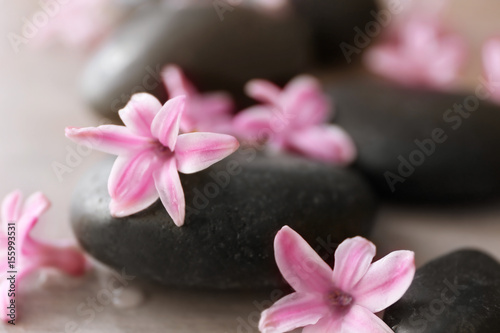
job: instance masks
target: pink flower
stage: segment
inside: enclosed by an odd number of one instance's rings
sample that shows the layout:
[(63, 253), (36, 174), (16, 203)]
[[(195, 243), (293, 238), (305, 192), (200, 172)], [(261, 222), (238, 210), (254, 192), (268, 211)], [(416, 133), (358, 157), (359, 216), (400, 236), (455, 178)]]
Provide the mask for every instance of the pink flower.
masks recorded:
[(113, 166), (108, 183), (108, 190), (111, 197), (110, 210), (112, 217), (124, 217), (144, 210), (160, 198), (168, 213), (176, 225), (180, 226), (184, 224), (185, 212), (185, 198), (178, 172), (189, 174), (201, 171), (231, 154), (240, 146), (238, 142), (233, 136), (211, 133), (192, 133), (179, 135), (180, 120), (185, 107), (185, 97), (181, 96), (168, 100), (163, 107), (154, 96), (144, 93), (133, 95), (125, 108), (119, 111), (119, 115), (126, 126), (105, 125), (94, 128), (66, 128), (66, 136), (76, 142), (84, 144), (90, 143), (97, 149), (118, 156)]
[[(66, 242), (54, 244), (40, 241), (31, 237), (30, 233), (38, 221), (39, 217), (50, 207), (50, 201), (40, 192), (35, 193), (28, 198), (21, 209), (22, 195), (19, 191), (14, 191), (5, 198), (1, 208), (2, 230), (0, 234), (1, 256), (0, 266), (3, 274), (5, 274), (0, 286), (0, 305), (2, 309), (2, 319), (7, 322), (13, 319), (7, 315), (7, 308), (19, 295), (19, 282), (34, 271), (44, 268), (55, 268), (73, 276), (79, 276), (84, 274), (86, 269), (86, 260), (83, 254), (74, 246)], [(15, 282), (11, 286), (11, 281), (6, 279), (15, 274)], [(19, 303), (15, 303), (17, 310)]]
[(415, 272), (414, 253), (410, 251), (396, 251), (377, 261), (372, 263), (375, 253), (375, 246), (366, 239), (359, 237), (348, 239), (339, 245), (335, 253), (335, 265), (333, 271), (308, 244), (303, 238), (286, 225), (277, 233), (274, 244), (276, 262), (284, 278), (293, 288), (295, 292), (281, 299), (263, 313), (259, 325), (261, 331), (267, 333), (287, 332), (299, 327), (305, 327), (303, 333), (333, 333), (337, 332), (350, 333), (394, 333), (385, 323), (374, 314), (383, 310), (401, 298), (411, 284)]
[(449, 89), (457, 78), (466, 59), (467, 47), (462, 37), (444, 28), (439, 15), (434, 15), (414, 9), (414, 12), (409, 13), (389, 28), (385, 38), (380, 44), (373, 47), (366, 52), (364, 60), (367, 67), (375, 73), (405, 85), (412, 86), (425, 86), (438, 89)]
[(242, 111), (234, 119), (234, 128), (240, 135), (251, 142), (257, 143), (266, 140), (271, 147), (277, 150), (295, 151), (312, 158), (332, 163), (348, 164), (356, 158), (356, 149), (354, 143), (346, 132), (338, 126), (326, 124), (331, 106), (329, 99), (324, 95), (317, 80), (309, 76), (299, 76), (290, 82), (282, 89), (267, 80), (252, 80), (246, 85), (247, 94), (255, 99), (264, 103), (263, 105), (254, 106)]
[(500, 41), (500, 37), (490, 38), (484, 45), (483, 48), (483, 63), (485, 74), (486, 72), (488, 86), (486, 87), (492, 95), (491, 98), (494, 102), (500, 103)]
[(231, 134), (231, 123), (234, 106), (232, 99), (229, 95), (223, 92), (216, 92), (200, 94), (194, 86), (188, 80), (180, 68), (174, 65), (168, 65), (162, 72), (162, 77), (170, 98), (186, 95), (186, 108), (181, 119), (180, 127), (183, 132), (202, 131), (211, 131), (221, 133)]

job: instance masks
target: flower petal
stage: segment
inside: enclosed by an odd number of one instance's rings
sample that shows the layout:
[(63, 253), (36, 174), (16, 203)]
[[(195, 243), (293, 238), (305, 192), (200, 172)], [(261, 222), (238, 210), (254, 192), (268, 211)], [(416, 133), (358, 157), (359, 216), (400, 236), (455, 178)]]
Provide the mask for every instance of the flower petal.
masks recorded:
[(22, 213), (19, 219), (17, 229), (17, 246), (24, 254), (25, 248), (29, 247), (31, 242), (30, 233), (33, 228), (37, 222), (41, 215), (49, 209), (51, 204), (47, 197), (41, 192), (36, 192), (27, 198), (22, 210)]
[(185, 108), (186, 96), (179, 96), (168, 100), (158, 113), (154, 119), (151, 126), (151, 132), (155, 138), (156, 138), (166, 147), (167, 147), (173, 152), (175, 147), (176, 142), (179, 132), (180, 121)]
[(311, 76), (307, 75), (302, 75), (295, 78), (289, 83), (288, 83), (280, 97), (280, 104), (290, 120), (296, 127), (302, 128), (322, 123), (326, 121), (331, 108), (331, 104), (330, 100), (324, 93), (318, 80)]
[(331, 277), (332, 270), (300, 235), (286, 225), (277, 234), (274, 241), (274, 249), (276, 262), (279, 269), (284, 278), (296, 292), (326, 292), (330, 290), (333, 285)]
[(8, 194), (4, 199), (2, 203), (1, 211), (1, 215), (2, 227), (6, 235), (7, 225), (10, 222), (16, 222), (19, 220), (21, 209), (22, 194), (18, 189)]
[(155, 184), (161, 200), (165, 208), (175, 224), (180, 227), (184, 224), (185, 216), (185, 200), (184, 193), (177, 169), (175, 158), (171, 158), (166, 160), (159, 171), (154, 173)]
[(269, 139), (269, 135), (274, 135), (273, 124), (276, 118), (271, 107), (263, 106), (254, 106), (242, 111), (233, 118), (233, 126), (238, 136), (254, 142), (260, 143), (261, 141)]
[(494, 99), (500, 101), (500, 37), (496, 37), (490, 39), (484, 44), (482, 53), (484, 70), (486, 75), (489, 86), (488, 88), (495, 97)]
[(322, 317), (329, 315), (330, 311), (321, 294), (309, 293), (294, 293), (284, 297), (278, 301), (268, 309), (263, 312), (259, 324), (259, 330), (264, 333), (276, 333), (287, 332), (297, 328), (316, 324)]
[[(328, 316), (322, 319), (317, 323), (313, 325), (308, 326), (303, 329), (302, 333), (333, 333), (344, 332), (341, 331), (343, 320), (343, 314), (338, 311), (332, 316)], [(334, 311), (333, 309), (330, 310)]]
[(413, 279), (415, 272), (414, 253), (410, 251), (395, 251), (372, 264), (365, 275), (352, 290), (351, 293), (358, 304), (375, 313), (383, 310), (393, 304), (400, 299), (409, 287)]
[(77, 143), (95, 149), (108, 153), (116, 155), (126, 153), (143, 148), (146, 144), (150, 142), (150, 139), (133, 134), (129, 129), (123, 126), (111, 125), (103, 125), (98, 127), (79, 128), (71, 127), (67, 127), (65, 133), (68, 138)]
[(177, 167), (180, 172), (187, 174), (194, 173), (202, 170), (223, 159), (231, 154), (238, 149), (239, 145), (238, 141), (232, 136), (223, 134), (209, 133), (190, 133), (179, 135), (176, 146), (175, 155), (177, 162)]
[(255, 79), (248, 82), (245, 87), (245, 91), (247, 95), (261, 102), (269, 104), (274, 104), (278, 103), (279, 97), (281, 92), (281, 88), (269, 81), (260, 79)]
[(145, 150), (139, 152), (134, 155), (120, 155), (116, 160), (111, 171), (108, 182), (108, 190), (111, 197), (110, 210), (112, 216), (117, 217), (122, 217), (131, 215), (145, 209), (154, 203), (159, 197), (154, 184), (153, 177), (153, 173), (159, 166), (159, 162), (153, 151), (149, 150)]
[(120, 117), (125, 125), (134, 133), (146, 137), (152, 137), (151, 132), (151, 125), (156, 115), (162, 107), (162, 106), (158, 99), (151, 95), (146, 93), (139, 93), (133, 95), (127, 105), (122, 109), (119, 112)]
[(305, 130), (293, 132), (288, 138), (288, 143), (294, 148), (305, 155), (321, 161), (343, 165), (347, 165), (354, 161), (357, 155), (356, 147), (350, 136), (343, 129), (338, 126), (332, 125), (324, 125), (307, 128)]
[(193, 95), (197, 94), (197, 91), (193, 85), (188, 81), (180, 67), (175, 65), (167, 65), (162, 71), (161, 75), (163, 82), (167, 89), (170, 98), (179, 96), (184, 95), (189, 98)]
[(338, 247), (335, 253), (335, 262), (333, 272), (333, 280), (337, 288), (349, 293), (352, 287), (358, 283), (368, 270), (376, 253), (376, 248), (374, 244), (367, 240), (361, 237), (355, 237), (343, 241)]
[[(351, 333), (394, 333), (392, 329), (384, 322), (378, 317), (367, 309), (366, 309), (361, 306), (357, 305), (353, 305), (345, 316), (340, 330), (334, 332)], [(332, 333), (335, 331), (327, 331)]]
[[(2, 309), (6, 309), (10, 304), (10, 300), (12, 299), (16, 300), (19, 294), (19, 285), (21, 280), (22, 280), (37, 268), (40, 266), (36, 265), (31, 265), (30, 264), (17, 268), (17, 272), (15, 282), (15, 289), (16, 291), (15, 296), (13, 293), (9, 293), (10, 285), (10, 281), (5, 278), (0, 284), (0, 305)], [(7, 311), (3, 311), (0, 315), (1, 319), (5, 322), (7, 322), (12, 319), (7, 315)], [(16, 312), (16, 321), (19, 317), (19, 314)], [(18, 302), (15, 303), (18, 304)]]
[(43, 243), (38, 240), (33, 248), (34, 252), (31, 254), (38, 256), (40, 265), (57, 269), (69, 275), (76, 276), (81, 276), (86, 272), (87, 261), (83, 253), (74, 245), (68, 242), (62, 242), (53, 244)]

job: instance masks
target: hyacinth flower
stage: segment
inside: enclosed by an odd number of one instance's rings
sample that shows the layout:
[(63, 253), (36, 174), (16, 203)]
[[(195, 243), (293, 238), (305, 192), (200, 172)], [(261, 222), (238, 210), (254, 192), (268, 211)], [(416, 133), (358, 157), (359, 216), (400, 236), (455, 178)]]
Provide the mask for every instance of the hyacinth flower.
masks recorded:
[(203, 170), (233, 153), (239, 146), (238, 141), (231, 135), (201, 132), (184, 134), (179, 135), (180, 121), (186, 105), (184, 96), (172, 98), (163, 105), (152, 95), (145, 93), (133, 95), (129, 103), (118, 113), (125, 126), (109, 125), (86, 128), (66, 127), (66, 136), (77, 143), (90, 145), (94, 148), (118, 156), (113, 166), (108, 182), (108, 189), (111, 199), (109, 208), (112, 216), (122, 217), (134, 214), (147, 208), (159, 198), (170, 216), (177, 226), (183, 226), (185, 217), (185, 198), (178, 172), (189, 174)]
[(246, 86), (246, 91), (249, 96), (263, 103), (249, 108), (236, 115), (233, 121), (234, 129), (241, 137), (254, 144), (265, 142), (274, 150), (297, 152), (308, 157), (329, 163), (342, 164), (349, 164), (356, 158), (356, 148), (351, 138), (343, 129), (338, 126), (326, 123), (330, 115), (331, 105), (329, 100), (324, 94), (318, 81), (312, 77), (304, 75), (291, 80), (283, 89), (268, 81), (258, 79), (250, 81)]
[(367, 50), (364, 56), (364, 62), (369, 69), (379, 75), (408, 86), (419, 86), (442, 90), (449, 90), (459, 75), (467, 57), (467, 45), (463, 38), (457, 33), (451, 31), (444, 26), (442, 16), (443, 9), (447, 5), (447, 1), (435, 2), (434, 13), (419, 8), (416, 2), (398, 19), (388, 27), (385, 35), (380, 43)]
[(487, 84), (487, 88), (491, 95), (491, 99), (495, 102), (500, 104), (500, 37), (495, 37), (490, 39), (484, 44), (482, 52), (483, 61), (483, 65), (486, 76)]
[[(72, 276), (80, 276), (85, 273), (87, 265), (86, 257), (76, 247), (69, 242), (49, 243), (32, 238), (30, 234), (41, 216), (50, 206), (50, 202), (42, 193), (38, 192), (30, 196), (22, 206), (22, 192), (15, 191), (7, 195), (3, 201), (1, 209), (1, 217), (2, 229), (0, 233), (1, 258), (0, 265), (3, 277), (0, 287), (0, 299), (2, 311), (1, 317), (5, 322), (15, 319), (8, 315), (6, 308), (19, 296), (19, 282), (34, 272), (43, 268), (54, 268)], [(7, 280), (13, 276), (15, 274), (15, 280)]]
[(181, 119), (180, 128), (183, 132), (204, 131), (209, 131), (219, 133), (231, 134), (231, 123), (234, 106), (231, 96), (224, 92), (220, 92), (200, 93), (190, 81), (185, 76), (181, 69), (177, 66), (173, 65), (169, 65), (164, 68), (162, 72), (162, 78), (168, 92), (170, 98), (184, 95), (186, 98), (186, 108)]
[(295, 292), (281, 299), (262, 313), (259, 328), (262, 333), (276, 333), (287, 332), (304, 326), (303, 333), (394, 333), (375, 313), (380, 312), (400, 299), (411, 284), (415, 272), (414, 253), (410, 251), (396, 251), (372, 263), (376, 250), (374, 244), (361, 237), (348, 239), (341, 243), (335, 253), (335, 261), (333, 270), (328, 266), (303, 238), (289, 227), (285, 226), (276, 235), (274, 243), (275, 257), (279, 270)]

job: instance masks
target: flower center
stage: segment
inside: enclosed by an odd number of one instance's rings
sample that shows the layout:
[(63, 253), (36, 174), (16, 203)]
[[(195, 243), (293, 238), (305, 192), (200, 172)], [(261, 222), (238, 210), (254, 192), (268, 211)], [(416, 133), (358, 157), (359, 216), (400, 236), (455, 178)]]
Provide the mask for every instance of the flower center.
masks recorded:
[(154, 141), (155, 150), (158, 155), (162, 155), (167, 156), (173, 155), (173, 151), (171, 151), (169, 147), (164, 146), (161, 142), (157, 141), (155, 143)]
[(353, 301), (353, 297), (350, 295), (340, 290), (334, 290), (328, 294), (328, 301), (329, 301), (331, 305), (338, 307), (346, 307), (350, 305)]

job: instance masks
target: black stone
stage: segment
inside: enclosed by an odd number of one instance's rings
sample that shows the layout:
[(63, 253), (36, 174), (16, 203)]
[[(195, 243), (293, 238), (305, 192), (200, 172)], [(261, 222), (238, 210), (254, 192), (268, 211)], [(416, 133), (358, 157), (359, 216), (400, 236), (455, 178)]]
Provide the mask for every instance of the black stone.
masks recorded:
[[(313, 30), (316, 53), (318, 58), (322, 62), (330, 62), (333, 60), (339, 60), (346, 61), (345, 55), (343, 49), (349, 54), (353, 48), (359, 49), (356, 39), (357, 34), (365, 34), (366, 26), (368, 22), (377, 22), (377, 6), (374, 0), (290, 0), (291, 3), (295, 10), (295, 14), (306, 20)], [(357, 53), (351, 53), (350, 59), (356, 61), (361, 60), (361, 55)], [(369, 41), (370, 37), (364, 37)]]
[[(72, 225), (77, 238), (85, 250), (100, 261), (119, 270), (125, 267), (127, 272), (171, 286), (225, 289), (240, 289), (282, 287), (284, 283), (275, 264), (273, 249), (273, 237), (282, 226), (288, 225), (301, 234), (329, 263), (333, 263), (333, 254), (335, 246), (346, 238), (356, 235), (369, 235), (375, 210), (374, 198), (368, 186), (356, 172), (290, 156), (264, 157), (250, 149), (244, 149), (203, 171), (195, 174), (181, 176), (187, 204), (187, 217), (184, 227), (176, 227), (159, 201), (144, 211), (128, 217), (119, 219), (111, 217), (108, 210), (107, 180), (113, 160), (108, 160), (98, 166), (82, 179), (75, 192), (72, 207)], [(233, 175), (229, 176), (229, 171), (234, 169)]]
[[(497, 150), (500, 145), (500, 107), (485, 100), (478, 99), (474, 94), (448, 93), (419, 89), (406, 88), (381, 79), (365, 76), (360, 76), (337, 84), (328, 88), (335, 102), (337, 115), (335, 122), (342, 126), (351, 134), (359, 149), (359, 157), (357, 165), (373, 183), (378, 192), (390, 198), (398, 200), (433, 202), (458, 202), (464, 200), (484, 201), (496, 197), (500, 191), (500, 155)], [(468, 119), (453, 112), (454, 105), (466, 104), (474, 111), (468, 112), (464, 106)], [(425, 142), (426, 148), (419, 148), (414, 140)], [(404, 166), (403, 159), (412, 164)], [(434, 142), (434, 150), (429, 140)]]
[(131, 94), (142, 91), (147, 91), (162, 99), (166, 97), (165, 89), (160, 82), (159, 71), (165, 64), (176, 63), (185, 70), (186, 74), (202, 91), (213, 90), (226, 90), (233, 94), (237, 101), (245, 100), (243, 86), (249, 80), (255, 78), (265, 78), (278, 82), (285, 82), (305, 69), (311, 62), (310, 32), (303, 20), (291, 18), (274, 18), (245, 7), (238, 7), (230, 12), (226, 12), (222, 21), (210, 3), (208, 6), (195, 6), (183, 9), (174, 9), (167, 6), (147, 6), (135, 14), (126, 22), (102, 45), (91, 59), (84, 72), (82, 83), (82, 92), (87, 101), (98, 111), (106, 116), (115, 116), (117, 111), (128, 101)]
[(445, 332), (462, 333), (497, 333), (500, 329), (500, 264), (489, 256), (481, 252), (470, 250), (461, 250), (439, 258), (418, 269), (412, 284), (401, 300), (386, 310), (383, 320), (397, 333), (441, 333)]

